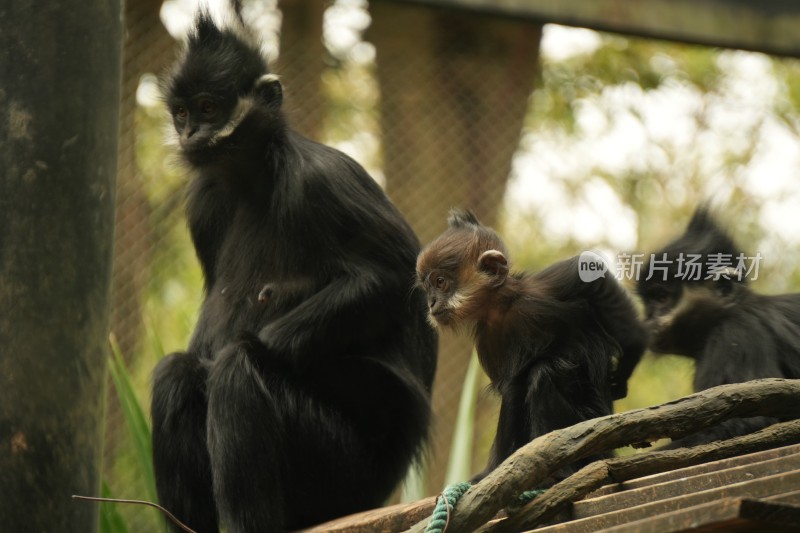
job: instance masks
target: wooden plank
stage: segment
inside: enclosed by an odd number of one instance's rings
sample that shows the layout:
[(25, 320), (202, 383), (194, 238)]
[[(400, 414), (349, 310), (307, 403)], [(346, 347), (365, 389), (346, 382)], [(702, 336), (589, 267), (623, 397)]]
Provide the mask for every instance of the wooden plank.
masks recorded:
[(800, 3), (795, 0), (532, 0), (400, 0), (405, 2), (444, 8), (475, 11), (496, 15), (527, 19), (545, 23), (549, 22), (632, 35), (706, 45), (757, 51), (778, 55), (800, 57)]
[(793, 471), (800, 470), (800, 453), (788, 456), (743, 465), (714, 472), (701, 473), (691, 476), (686, 476), (663, 483), (598, 497), (589, 498), (576, 502), (572, 508), (572, 517), (582, 518), (645, 504), (658, 500), (668, 499), (717, 488)]
[(725, 469), (800, 453), (800, 444), (755, 452), (726, 459), (708, 462), (689, 467), (659, 473), (623, 482), (606, 485), (589, 494), (585, 498), (592, 498), (604, 495), (653, 485), (706, 473)]
[(769, 532), (797, 531), (800, 526), (800, 507), (745, 498), (729, 498), (661, 515), (657, 517), (631, 522), (605, 530), (605, 533), (675, 533), (684, 531), (701, 532), (723, 531), (727, 533), (735, 531)]
[(410, 503), (395, 505), (366, 511), (337, 519), (309, 528), (297, 531), (296, 533), (391, 533), (407, 529), (416, 523), (432, 514), (436, 500), (436, 496)]
[(547, 527), (536, 529), (537, 533), (587, 533), (618, 526), (636, 521), (650, 519), (659, 515), (677, 511), (727, 498), (763, 498), (789, 492), (800, 486), (800, 472), (794, 471), (775, 475), (755, 480), (662, 500), (586, 518), (582, 518)]
[(800, 506), (800, 488), (798, 490), (781, 494), (777, 494), (766, 498), (762, 498), (763, 501), (767, 501), (775, 503), (783, 503), (798, 506)]

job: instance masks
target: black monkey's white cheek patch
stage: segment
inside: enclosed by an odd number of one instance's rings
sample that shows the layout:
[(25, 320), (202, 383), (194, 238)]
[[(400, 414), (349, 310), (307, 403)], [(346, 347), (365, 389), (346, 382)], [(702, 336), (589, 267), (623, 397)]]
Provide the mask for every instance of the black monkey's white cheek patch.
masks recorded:
[(269, 84), (280, 80), (280, 78), (277, 74), (269, 73), (261, 76), (254, 84), (255, 88), (258, 88), (264, 85), (268, 85)]
[(241, 97), (238, 101), (236, 106), (231, 114), (231, 117), (228, 122), (209, 139), (208, 146), (214, 146), (233, 134), (236, 129), (247, 115), (253, 107), (254, 103), (252, 97)]

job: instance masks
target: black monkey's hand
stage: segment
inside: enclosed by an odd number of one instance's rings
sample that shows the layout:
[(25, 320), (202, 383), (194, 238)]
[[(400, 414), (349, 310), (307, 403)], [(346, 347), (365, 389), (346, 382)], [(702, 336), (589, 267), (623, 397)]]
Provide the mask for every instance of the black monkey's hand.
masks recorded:
[(617, 378), (613, 378), (611, 384), (611, 390), (612, 400), (619, 400), (626, 397), (628, 392), (627, 384), (627, 380), (621, 380)]
[(309, 344), (308, 333), (308, 328), (303, 328), (296, 324), (284, 321), (277, 320), (262, 328), (258, 333), (258, 339), (273, 356), (296, 362), (304, 357), (295, 357), (300, 353), (304, 354), (308, 349)]

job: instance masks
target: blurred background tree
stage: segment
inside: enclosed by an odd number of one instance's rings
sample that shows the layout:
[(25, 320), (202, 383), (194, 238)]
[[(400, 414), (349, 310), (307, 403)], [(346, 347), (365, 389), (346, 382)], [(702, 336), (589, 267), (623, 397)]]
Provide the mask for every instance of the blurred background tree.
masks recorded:
[[(244, 16), (264, 37), (264, 45), (286, 86), (286, 107), (292, 124), (303, 133), (343, 150), (365, 165), (409, 219), (425, 245), (443, 229), (450, 206), (469, 207), (506, 237), (516, 268), (536, 270), (588, 248), (601, 250), (611, 259), (621, 252), (648, 252), (680, 232), (697, 203), (711, 199), (746, 250), (764, 256), (756, 289), (767, 293), (797, 290), (800, 183), (796, 175), (800, 161), (800, 63), (764, 55), (599, 33), (592, 31), (397, 3), (338, 0), (326, 6), (319, 2), (288, 0), (280, 3), (245, 1)], [(147, 411), (150, 374), (159, 356), (186, 346), (202, 297), (201, 275), (181, 213), (185, 177), (164, 140), (166, 114), (157, 95), (157, 79), (173, 55), (176, 37), (185, 32), (193, 9), (191, 0), (127, 2), (120, 181), (117, 208), (113, 325), (139, 400)], [(436, 417), (419, 493), (409, 492), (408, 497), (437, 493), (442, 486), (470, 349), (469, 342), (444, 335), (434, 397)], [(647, 357), (634, 375), (629, 396), (616, 404), (617, 411), (654, 404), (689, 393), (693, 365), (680, 357)], [(144, 497), (146, 478), (119, 408), (107, 412), (105, 479), (115, 497)], [(469, 428), (475, 442), (462, 478), (482, 468), (494, 435), (497, 399), (485, 391), (486, 377), (477, 378), (477, 406)], [(118, 508), (132, 531), (152, 530), (157, 522), (154, 512), (137, 508)]]

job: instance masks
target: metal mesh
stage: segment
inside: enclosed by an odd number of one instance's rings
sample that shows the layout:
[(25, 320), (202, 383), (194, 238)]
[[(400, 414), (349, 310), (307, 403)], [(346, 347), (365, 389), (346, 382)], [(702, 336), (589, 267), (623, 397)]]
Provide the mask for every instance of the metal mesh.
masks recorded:
[[(603, 228), (591, 244), (612, 249), (636, 245), (641, 235), (646, 245), (679, 231), (695, 187), (699, 180), (686, 165), (674, 167), (688, 176), (678, 188), (667, 184), (674, 168), (634, 165), (617, 169), (572, 164), (579, 160), (591, 161), (591, 148), (580, 154), (570, 143), (580, 147), (586, 136), (569, 137), (586, 124), (582, 113), (607, 83), (626, 88), (620, 79), (606, 80), (591, 72), (545, 65), (543, 80), (539, 52), (541, 25), (462, 12), (439, 11), (402, 3), (373, 1), (369, 8), (360, 0), (341, 0), (327, 8), (321, 2), (294, 0), (281, 3), (283, 30), (274, 70), (282, 76), (286, 93), (285, 106), (294, 127), (306, 135), (343, 149), (364, 165), (382, 185), (426, 244), (443, 230), (449, 207), (469, 207), (486, 223), (504, 232), (517, 267), (538, 269), (555, 260), (578, 253), (587, 240), (563, 228)], [(153, 77), (161, 74), (173, 56), (176, 45), (159, 20), (160, 0), (126, 2), (126, 32), (113, 293), (112, 330), (128, 363), (146, 410), (149, 403), (149, 375), (159, 355), (185, 347), (202, 297), (202, 281), (182, 215), (184, 176), (164, 144), (165, 112), (152, 100)], [(441, 490), (457, 406), (471, 348), (471, 341), (444, 334), (434, 392), (435, 421), (427, 459), (427, 493)], [(146, 497), (114, 390), (110, 385), (106, 437), (105, 477), (114, 496)], [(494, 434), (497, 404), (492, 394), (479, 397), (475, 426), (476, 448), (474, 471), (481, 470)], [(673, 397), (688, 391), (689, 366), (682, 365), (670, 375), (661, 362), (656, 375), (642, 378), (647, 387), (661, 387)], [(264, 33), (276, 19), (272, 7), (246, 2), (245, 15)], [(133, 531), (151, 530), (156, 519), (149, 511), (122, 509)], [(657, 44), (641, 53), (657, 58), (673, 52), (694, 53), (676, 45)], [(570, 116), (556, 116), (553, 111), (565, 98), (574, 103)], [(550, 201), (556, 183), (569, 196), (561, 205)], [(745, 189), (734, 182), (725, 197), (739, 199)], [(616, 64), (603, 56), (598, 71), (612, 72)], [(517, 179), (530, 172), (533, 185), (520, 190)], [(618, 37), (609, 39), (622, 58), (628, 53)], [(673, 163), (682, 161), (683, 153), (663, 149)], [(787, 114), (796, 141), (796, 117), (791, 110)], [(675, 200), (676, 209), (663, 209), (664, 197)], [(561, 121), (547, 136), (539, 132), (555, 121)], [(585, 204), (596, 210), (587, 219)], [(632, 204), (640, 215), (638, 230)], [(608, 190), (623, 201), (608, 199)], [(784, 281), (793, 274), (783, 268)], [(648, 139), (651, 147), (661, 140)]]

